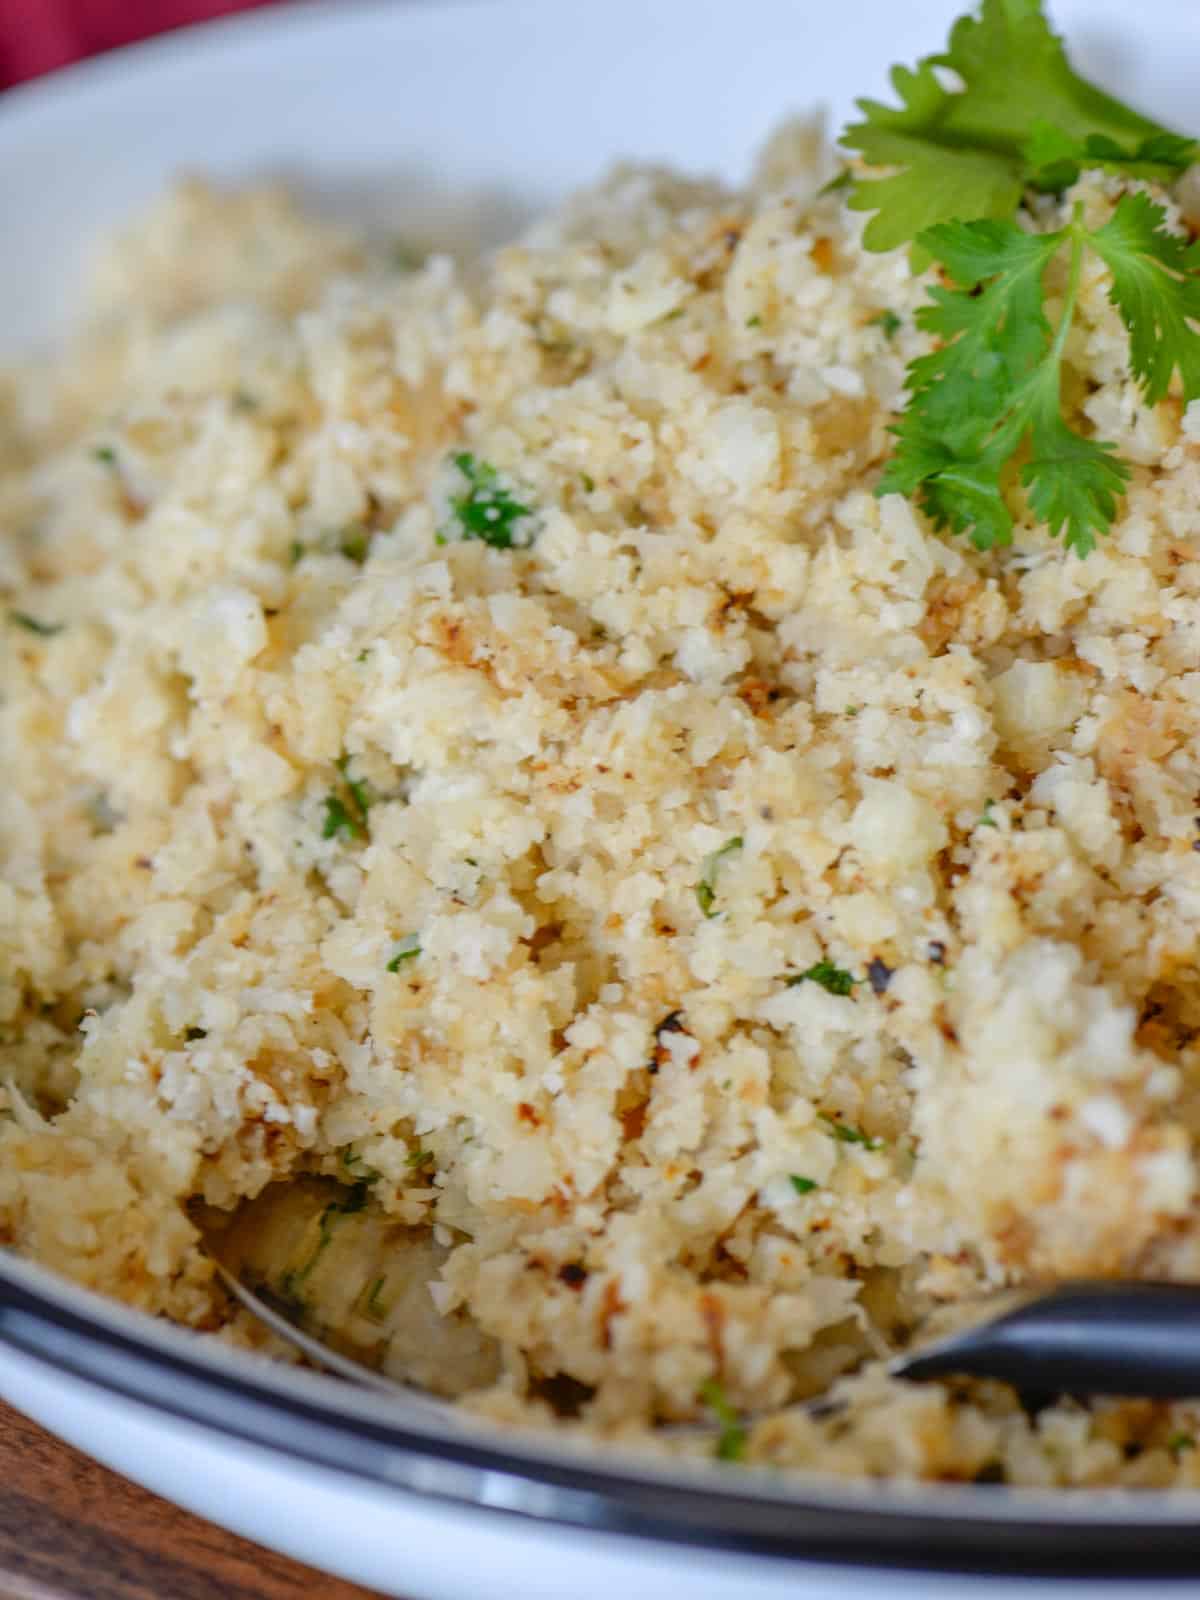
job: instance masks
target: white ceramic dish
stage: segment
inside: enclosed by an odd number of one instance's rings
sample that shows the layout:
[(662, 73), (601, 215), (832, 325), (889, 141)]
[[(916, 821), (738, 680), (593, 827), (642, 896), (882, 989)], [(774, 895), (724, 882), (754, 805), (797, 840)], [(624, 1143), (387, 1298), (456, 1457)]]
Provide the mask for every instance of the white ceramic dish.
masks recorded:
[[(707, 1473), (692, 1484), (510, 1443), (403, 1408), (393, 1413), (308, 1374), (270, 1374), (62, 1287), (24, 1265), (0, 1260), (0, 1394), (117, 1470), (238, 1531), (386, 1592), (437, 1600), (551, 1600), (686, 1593), (690, 1600), (805, 1600), (872, 1595), (1064, 1600), (1092, 1592), (1101, 1573), (1109, 1600), (1146, 1594), (1142, 1562), (1179, 1574), (1184, 1590), (1200, 1594), (1200, 1515), (1187, 1497), (1020, 1498), (992, 1489), (906, 1491), (754, 1482)], [(382, 224), (496, 237), (621, 154), (660, 159), (737, 178), (768, 128), (785, 113), (824, 100), (836, 123), (858, 93), (883, 91), (887, 67), (938, 45), (963, 0), (690, 0), (458, 0), (420, 5), (329, 5), (279, 10), (179, 35), (58, 76), (0, 99), (0, 350), (45, 340), (63, 325), (86, 244), (141, 204), (180, 167), (233, 178), (289, 174), (322, 203)], [(1087, 71), (1169, 122), (1199, 124), (1200, 16), (1193, 0), (1097, 0), (1056, 0), (1054, 13)]]

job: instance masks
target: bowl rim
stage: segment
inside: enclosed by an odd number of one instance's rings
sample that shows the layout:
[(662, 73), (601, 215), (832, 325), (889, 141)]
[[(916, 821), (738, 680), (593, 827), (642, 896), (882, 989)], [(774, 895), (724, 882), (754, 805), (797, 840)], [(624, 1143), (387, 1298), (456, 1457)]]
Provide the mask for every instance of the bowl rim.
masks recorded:
[(1048, 1492), (1005, 1487), (841, 1479), (800, 1473), (779, 1475), (705, 1462), (664, 1465), (623, 1449), (510, 1430), (418, 1395), (389, 1398), (309, 1370), (291, 1367), (118, 1304), (4, 1250), (0, 1252), (0, 1343), (68, 1378), (218, 1434), (391, 1490), (472, 1510), (671, 1545), (864, 1568), (1031, 1577), (1195, 1579), (1200, 1572), (1200, 1496), (1184, 1491), (1062, 1489)]

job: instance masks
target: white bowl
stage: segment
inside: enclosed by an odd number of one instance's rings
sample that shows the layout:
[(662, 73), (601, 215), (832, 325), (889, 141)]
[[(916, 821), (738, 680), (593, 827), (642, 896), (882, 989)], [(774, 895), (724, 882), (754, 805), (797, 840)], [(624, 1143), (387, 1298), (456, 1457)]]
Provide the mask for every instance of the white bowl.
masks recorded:
[[(1095, 1592), (1089, 1575), (1131, 1574), (1104, 1586), (1110, 1600), (1144, 1595), (1149, 1567), (1200, 1576), (1200, 1519), (1190, 1496), (1026, 1496), (1001, 1490), (823, 1484), (707, 1471), (675, 1478), (627, 1462), (582, 1458), (446, 1420), (419, 1405), (390, 1407), (311, 1374), (269, 1370), (56, 1283), (40, 1271), (0, 1256), (0, 1394), (106, 1464), (232, 1529), (388, 1593), (434, 1600), (551, 1600), (686, 1593), (690, 1600), (813, 1600), (826, 1596), (1072, 1596)], [(737, 178), (771, 125), (787, 113), (824, 101), (836, 127), (858, 93), (883, 93), (887, 68), (939, 45), (962, 0), (589, 0), (489, 0), (489, 4), (333, 5), (277, 10), (172, 36), (13, 92), (0, 101), (0, 350), (46, 340), (65, 324), (83, 252), (96, 235), (139, 207), (181, 167), (237, 179), (283, 173), (323, 204), (377, 223), (470, 228), (493, 239), (621, 155), (654, 158)], [(1056, 0), (1054, 11), (1084, 69), (1168, 123), (1195, 124), (1200, 42), (1196, 0), (1144, 0), (1132, 16), (1126, 0)]]

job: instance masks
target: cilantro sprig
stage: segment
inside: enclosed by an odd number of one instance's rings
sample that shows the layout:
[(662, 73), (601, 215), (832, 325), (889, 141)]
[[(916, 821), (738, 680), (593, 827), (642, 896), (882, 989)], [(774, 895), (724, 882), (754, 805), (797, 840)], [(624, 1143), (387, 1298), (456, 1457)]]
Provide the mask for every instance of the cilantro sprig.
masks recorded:
[[(1141, 192), (1123, 194), (1109, 221), (1095, 231), (1085, 227), (1078, 208), (1064, 229), (1030, 235), (1012, 222), (982, 220), (939, 224), (918, 236), (950, 276), (955, 287), (931, 289), (931, 303), (917, 311), (918, 324), (943, 342), (908, 368), (909, 405), (894, 430), (898, 443), (878, 488), (914, 496), (935, 525), (968, 535), (980, 550), (1011, 543), (1015, 520), (1008, 489), (1018, 475), (1033, 514), (1079, 555), (1086, 555), (1113, 523), (1131, 471), (1112, 444), (1080, 432), (1064, 418), (1062, 398), (1065, 347), (1077, 310), (1085, 255), (1094, 251), (1111, 271), (1110, 297), (1129, 333), (1129, 364), (1148, 405), (1163, 399), (1177, 371), (1186, 403), (1200, 394), (1200, 248), (1168, 232), (1164, 210)], [(1066, 262), (1066, 282), (1056, 323), (1051, 325), (1044, 308), (1046, 271), (1061, 252)]]
[[(870, 167), (895, 169), (887, 175), (855, 180), (850, 207), (877, 213), (866, 226), (865, 243), (878, 251), (913, 242), (924, 229), (953, 220), (1010, 219), (1028, 187), (1063, 188), (1085, 164), (1169, 181), (1197, 158), (1197, 144), (1155, 123), (1080, 77), (1069, 64), (1063, 42), (1048, 25), (1040, 0), (984, 0), (978, 17), (965, 15), (954, 24), (945, 51), (922, 59), (913, 70), (897, 65), (890, 76), (902, 104), (894, 108), (873, 100), (857, 101), (864, 118), (845, 129), (841, 143), (860, 153)], [(958, 76), (962, 89), (946, 84), (946, 68)]]
[[(1200, 156), (1200, 143), (1163, 128), (1077, 76), (1036, 0), (984, 0), (980, 14), (956, 22), (946, 51), (891, 74), (903, 106), (859, 101), (865, 119), (845, 130), (842, 142), (888, 173), (853, 177), (848, 205), (875, 213), (865, 230), (865, 244), (878, 251), (912, 243), (919, 263), (937, 262), (947, 282), (933, 288), (915, 320), (939, 343), (907, 368), (908, 407), (893, 429), (898, 442), (877, 489), (913, 497), (936, 527), (967, 535), (980, 550), (1012, 543), (1018, 483), (1034, 516), (1078, 555), (1086, 555), (1114, 521), (1131, 472), (1112, 445), (1074, 427), (1064, 412), (1064, 366), (1088, 254), (1100, 257), (1110, 276), (1109, 297), (1129, 335), (1129, 366), (1148, 406), (1163, 400), (1177, 378), (1184, 403), (1200, 397), (1200, 247), (1172, 231), (1164, 207), (1142, 191), (1124, 193), (1104, 225), (1088, 229), (1078, 206), (1064, 228), (1035, 233), (1013, 220), (1032, 190), (1062, 191), (1086, 168), (1099, 167), (1135, 179), (1170, 183)], [(1045, 309), (1051, 281), (1060, 294), (1053, 322)], [(960, 86), (947, 85), (944, 68), (955, 72)]]

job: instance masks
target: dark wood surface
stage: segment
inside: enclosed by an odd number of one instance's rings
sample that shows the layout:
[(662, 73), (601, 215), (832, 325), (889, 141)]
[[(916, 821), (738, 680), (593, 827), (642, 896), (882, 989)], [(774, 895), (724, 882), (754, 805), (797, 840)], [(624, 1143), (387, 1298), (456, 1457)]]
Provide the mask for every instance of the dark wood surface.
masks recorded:
[(193, 1517), (92, 1462), (0, 1404), (0, 1600), (302, 1600), (379, 1600), (364, 1589), (321, 1575)]

